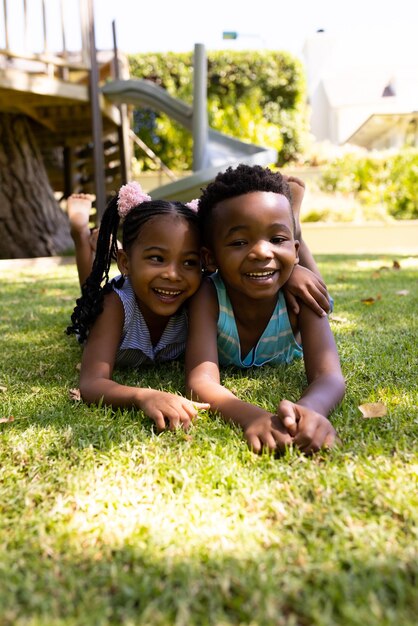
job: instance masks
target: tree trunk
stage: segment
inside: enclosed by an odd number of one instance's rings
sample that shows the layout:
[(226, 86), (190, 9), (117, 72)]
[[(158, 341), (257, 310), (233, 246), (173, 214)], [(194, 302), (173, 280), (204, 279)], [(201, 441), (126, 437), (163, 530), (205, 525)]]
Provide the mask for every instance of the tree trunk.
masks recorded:
[(47, 173), (33, 133), (28, 120), (25, 116), (3, 113), (0, 117), (0, 258), (17, 258), (50, 256), (58, 254), (72, 247), (68, 219), (56, 200), (49, 183)]

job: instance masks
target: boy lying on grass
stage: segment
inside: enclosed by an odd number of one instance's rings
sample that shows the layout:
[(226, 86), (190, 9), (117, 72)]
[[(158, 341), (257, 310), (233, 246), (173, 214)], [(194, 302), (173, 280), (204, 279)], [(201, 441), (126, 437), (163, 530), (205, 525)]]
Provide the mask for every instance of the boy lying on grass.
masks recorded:
[[(191, 397), (207, 403), (225, 419), (240, 426), (251, 449), (258, 453), (263, 449), (283, 451), (290, 444), (308, 454), (333, 445), (339, 439), (327, 416), (345, 395), (345, 384), (333, 335), (325, 311), (318, 315), (301, 299), (291, 307), (286, 304), (283, 288), (297, 293), (301, 283), (300, 275), (310, 270), (298, 265), (300, 253), (316, 274), (316, 267), (306, 245), (295, 239), (295, 220), (292, 210), (289, 184), (282, 175), (261, 167), (242, 165), (222, 173), (205, 189), (199, 201), (199, 218), (203, 235), (203, 256), (206, 269), (212, 272), (192, 299), (189, 308), (189, 329), (186, 352), (186, 384)], [(265, 364), (285, 364), (303, 356), (308, 385), (297, 402), (282, 399), (275, 414), (241, 400), (220, 384), (219, 366), (259, 367)], [(318, 276), (320, 290), (323, 283)]]

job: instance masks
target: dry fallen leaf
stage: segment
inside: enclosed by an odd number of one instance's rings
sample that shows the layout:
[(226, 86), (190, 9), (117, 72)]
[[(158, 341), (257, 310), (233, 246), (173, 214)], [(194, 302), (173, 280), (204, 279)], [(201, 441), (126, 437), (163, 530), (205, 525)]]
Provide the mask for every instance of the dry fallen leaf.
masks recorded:
[(377, 301), (381, 300), (382, 297), (380, 293), (378, 293), (375, 298), (371, 296), (363, 299), (360, 301), (365, 304), (373, 304)]
[(4, 423), (13, 422), (14, 420), (14, 416), (10, 416), (8, 417), (4, 417), (0, 418), (0, 423)]
[(80, 371), (81, 367), (81, 362), (80, 362), (76, 364), (75, 369), (79, 371)]
[(7, 387), (5, 386), (0, 385), (0, 393), (5, 392), (7, 391)]
[(69, 397), (71, 401), (77, 402), (81, 401), (81, 397), (80, 390), (77, 388), (72, 388), (74, 389), (69, 389)]
[(373, 418), (382, 417), (387, 414), (387, 409), (386, 405), (380, 402), (375, 402), (371, 403), (366, 403), (359, 405), (359, 409), (362, 414), (363, 418)]
[(400, 290), (396, 292), (396, 295), (401, 296), (405, 296), (409, 295), (409, 290), (405, 290), (407, 289), (403, 290)]
[(340, 316), (336, 316), (332, 314), (329, 317), (330, 320), (337, 323), (348, 323), (349, 320), (347, 318)]

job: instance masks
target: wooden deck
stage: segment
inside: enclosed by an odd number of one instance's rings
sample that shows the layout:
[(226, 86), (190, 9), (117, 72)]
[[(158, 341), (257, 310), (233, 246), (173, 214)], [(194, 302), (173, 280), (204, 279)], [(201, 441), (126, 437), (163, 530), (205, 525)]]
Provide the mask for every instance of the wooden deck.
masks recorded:
[[(93, 0), (75, 0), (71, 3), (72, 21), (66, 19), (68, 7), (63, 0), (58, 0), (53, 5), (44, 0), (14, 0), (0, 5), (0, 114), (6, 127), (13, 122), (4, 116), (25, 116), (31, 141), (39, 149), (52, 189), (66, 196), (74, 192), (95, 193), (98, 210), (104, 210), (105, 196), (125, 182), (129, 174), (130, 155), (128, 108), (111, 104), (100, 94), (100, 87), (106, 81), (129, 76), (127, 59), (117, 52), (115, 25), (108, 24), (113, 28), (114, 51), (98, 52), (95, 45)], [(79, 37), (80, 51), (69, 51), (65, 43), (73, 36)], [(30, 36), (33, 30), (43, 41), (37, 40), (37, 52), (30, 51), (34, 44)]]
[[(19, 113), (26, 115), (37, 123), (45, 130), (44, 141), (54, 145), (68, 142), (78, 144), (88, 141), (91, 136), (91, 109), (88, 83), (75, 83), (61, 78), (38, 74), (19, 68), (8, 67), (0, 70), (0, 112)], [(120, 124), (120, 114), (118, 109), (100, 97), (103, 122), (103, 128), (105, 132), (114, 131)]]

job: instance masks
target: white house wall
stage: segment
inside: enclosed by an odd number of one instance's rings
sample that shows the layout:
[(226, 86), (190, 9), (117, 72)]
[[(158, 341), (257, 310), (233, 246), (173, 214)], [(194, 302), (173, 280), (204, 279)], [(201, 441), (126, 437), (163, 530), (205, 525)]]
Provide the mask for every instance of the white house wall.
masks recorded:
[[(358, 144), (368, 148), (381, 147), (397, 147), (404, 145), (407, 133), (402, 125), (397, 123), (397, 114), (412, 114), (418, 110), (418, 97), (417, 64), (407, 57), (403, 63), (392, 66), (382, 59), (381, 65), (372, 67), (366, 63), (352, 67), (341, 56), (342, 43), (326, 33), (317, 33), (306, 41), (304, 49), (307, 72), (308, 96), (310, 107), (310, 127), (312, 135), (319, 141), (329, 141), (337, 145), (343, 144), (360, 130), (373, 115), (388, 114), (394, 116), (382, 129), (381, 137), (378, 136), (378, 128), (373, 127), (370, 132), (362, 133), (362, 141), (367, 137), (373, 140), (372, 145)], [(383, 94), (389, 85), (393, 88), (394, 96), (383, 97)]]
[(310, 102), (311, 109), (310, 116), (310, 125), (311, 131), (315, 138), (319, 141), (329, 140), (331, 133), (330, 123), (331, 107), (326, 93), (322, 83), (319, 83), (312, 94)]

